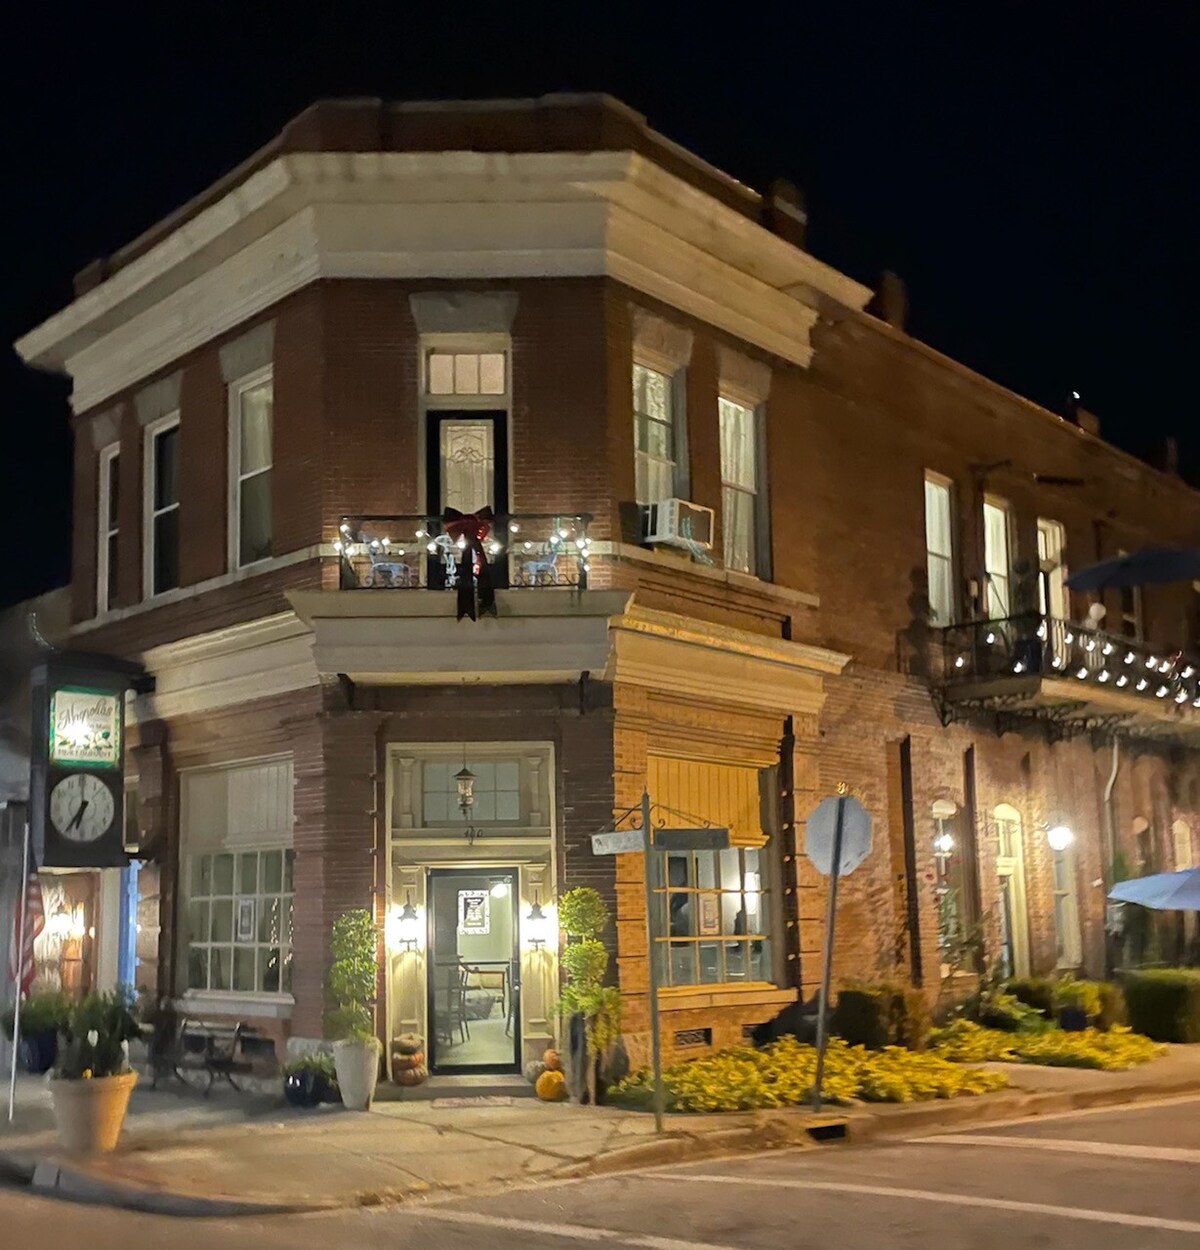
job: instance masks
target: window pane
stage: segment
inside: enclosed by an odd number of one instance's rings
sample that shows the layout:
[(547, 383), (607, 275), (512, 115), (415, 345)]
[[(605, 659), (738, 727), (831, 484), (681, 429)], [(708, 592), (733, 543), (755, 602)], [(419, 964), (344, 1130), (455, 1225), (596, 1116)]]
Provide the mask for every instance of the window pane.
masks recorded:
[(257, 935), (257, 940), (261, 943), (278, 945), (281, 940), (281, 917), (283, 904), (279, 898), (264, 899), (259, 909)]
[(480, 393), (479, 372), (479, 355), (472, 353), (461, 353), (454, 356), (454, 393), (462, 395), (474, 395)]
[(755, 415), (753, 410), (722, 397), (719, 401), (719, 409), (722, 481), (726, 484), (740, 486), (752, 492), (757, 489)]
[(173, 507), (170, 511), (164, 512), (153, 519), (153, 593), (158, 594), (178, 587), (180, 583), (179, 572), (179, 507)]
[(436, 793), (432, 794), (426, 793), (424, 807), (424, 818), (427, 823), (436, 822), (444, 822), (449, 819), (450, 808), (448, 796), (443, 793)]
[(748, 980), (747, 973), (748, 961), (746, 953), (746, 944), (742, 942), (731, 942), (724, 944), (726, 971), (726, 979), (730, 981)]
[(208, 989), (208, 947), (189, 946), (188, 955), (188, 989)]
[(238, 891), (244, 895), (252, 895), (257, 893), (257, 874), (258, 858), (255, 853), (238, 855)]
[(637, 450), (644, 452), (653, 457), (665, 460), (672, 460), (674, 455), (673, 440), (673, 426), (644, 416), (637, 416), (635, 430)]
[(210, 966), (210, 988), (216, 990), (231, 990), (231, 949), (227, 947), (215, 947), (211, 949)]
[(773, 978), (770, 962), (770, 943), (764, 940), (753, 941), (749, 944), (750, 954), (750, 964), (749, 979), (757, 981), (769, 981)]
[(212, 856), (207, 855), (193, 857), (192, 866), (192, 888), (194, 895), (205, 896), (212, 893)]
[(722, 980), (721, 969), (720, 950), (718, 944), (714, 942), (700, 942), (698, 946), (699, 974), (701, 983), (715, 983)]
[(633, 401), (634, 411), (669, 424), (672, 420), (670, 397), (670, 380), (666, 375), (635, 363), (633, 370)]
[(213, 870), (213, 895), (233, 895), (233, 856), (229, 854), (219, 854), (214, 857)]
[(951, 599), (951, 566), (949, 560), (931, 553), (928, 558), (928, 596), (932, 623), (939, 626), (945, 626), (952, 623)]
[(504, 821), (518, 821), (520, 814), (519, 795), (515, 792), (501, 791), (496, 794), (496, 819)]
[(696, 944), (691, 942), (671, 942), (670, 947), (670, 983), (674, 985), (697, 983), (696, 959)]
[(716, 860), (716, 853), (711, 851), (701, 851), (694, 854), (695, 879), (696, 886), (701, 889), (717, 889)]
[(293, 872), (294, 868), (295, 852), (290, 849), (284, 852), (284, 870), (283, 889), (285, 893), (291, 893), (293, 889)]
[(496, 811), (495, 792), (490, 790), (481, 792), (477, 790), (475, 796), (475, 800), (472, 813), (475, 820), (482, 821), (494, 821), (496, 817)]
[(272, 462), (272, 435), (273, 383), (266, 382), (240, 394), (241, 426), (240, 474), (244, 476), (270, 466)]
[(500, 762), (495, 765), (495, 785), (498, 790), (519, 790), (519, 764), (513, 760), (507, 762)]
[(723, 490), (723, 510), (722, 519), (723, 529), (724, 561), (726, 568), (747, 573), (754, 573), (756, 568), (755, 549), (755, 496), (739, 489), (726, 486)]
[(246, 565), (267, 558), (271, 553), (272, 528), (271, 521), (271, 472), (267, 470), (242, 481), (239, 488), (239, 564)]
[(119, 467), (120, 458), (118, 453), (109, 458), (107, 466), (107, 521), (109, 529), (116, 529), (119, 524), (119, 484), (120, 480)]
[(256, 948), (252, 947), (239, 947), (234, 950), (234, 966), (233, 989), (243, 991), (253, 991), (259, 988), (255, 974), (255, 966)]
[(428, 390), (430, 394), (439, 395), (448, 395), (454, 393), (454, 360), (452, 354), (431, 352), (428, 358)]
[(263, 962), (263, 981), (262, 988), (268, 992), (278, 992), (281, 988), (281, 971), (280, 966), (281, 952), (279, 948), (270, 948), (262, 952)]
[(951, 556), (951, 526), (950, 489), (944, 484), (927, 478), (925, 482), (925, 518), (927, 551), (946, 557)]
[(154, 471), (153, 494), (154, 510), (158, 511), (178, 502), (178, 449), (179, 427), (177, 425), (154, 436)]
[(107, 538), (107, 568), (106, 607), (110, 609), (116, 606), (118, 599), (119, 577), (119, 535), (114, 532)]
[(282, 851), (272, 851), (263, 853), (261, 857), (262, 877), (262, 893), (280, 893), (282, 886)]
[(503, 394), (505, 390), (505, 356), (501, 353), (488, 353), (480, 355), (480, 393), (491, 395)]
[(209, 904), (204, 901), (192, 901), (188, 907), (187, 934), (189, 940), (203, 942), (208, 940), (209, 918)]
[(211, 941), (231, 941), (233, 937), (233, 901), (229, 899), (214, 901), (211, 908), (211, 915), (209, 936)]
[(641, 503), (654, 503), (674, 496), (674, 463), (652, 459), (639, 452), (636, 462), (636, 489), (637, 501)]

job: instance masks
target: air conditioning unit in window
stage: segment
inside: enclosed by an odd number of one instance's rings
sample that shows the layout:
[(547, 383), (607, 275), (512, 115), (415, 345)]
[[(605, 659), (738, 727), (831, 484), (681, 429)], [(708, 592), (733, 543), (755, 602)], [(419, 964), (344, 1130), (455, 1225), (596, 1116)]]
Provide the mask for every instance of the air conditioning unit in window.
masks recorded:
[(712, 549), (714, 522), (714, 510), (676, 497), (644, 506), (644, 542), (651, 544), (663, 544), (703, 550)]

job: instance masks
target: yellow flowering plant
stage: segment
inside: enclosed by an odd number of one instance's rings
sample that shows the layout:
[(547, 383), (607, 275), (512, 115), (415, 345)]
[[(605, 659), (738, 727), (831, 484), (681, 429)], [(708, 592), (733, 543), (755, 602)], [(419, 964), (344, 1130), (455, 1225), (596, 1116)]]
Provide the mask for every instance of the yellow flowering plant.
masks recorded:
[(1094, 1028), (1078, 1031), (1047, 1030), (1035, 1033), (1012, 1033), (986, 1028), (971, 1021), (961, 1019), (932, 1033), (930, 1040), (931, 1054), (958, 1064), (992, 1061), (1111, 1070), (1122, 1070), (1149, 1062), (1163, 1053), (1162, 1046), (1122, 1026), (1103, 1031)]

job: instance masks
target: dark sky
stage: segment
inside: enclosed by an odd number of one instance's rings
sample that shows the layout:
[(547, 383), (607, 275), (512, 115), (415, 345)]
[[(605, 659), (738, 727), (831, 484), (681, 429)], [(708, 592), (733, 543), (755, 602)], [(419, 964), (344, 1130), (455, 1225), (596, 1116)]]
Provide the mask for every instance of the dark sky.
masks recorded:
[[(1071, 388), (1101, 417), (1106, 437), (1140, 454), (1175, 433), (1190, 477), (1200, 477), (1200, 434), (1194, 377), (1199, 337), (1200, 7), (1194, 4), (906, 4), (662, 5), (445, 5), (412, 4), (323, 6), (323, 17), (305, 24), (302, 6), (246, 2), (236, 6), (43, 5), (44, 16), (8, 17), (0, 60), (5, 123), (0, 143), (10, 221), (0, 298), (0, 328), (5, 344), (68, 301), (72, 274), (96, 255), (112, 251), (230, 168), (315, 97), (355, 95), (407, 99), (534, 95), (557, 90), (607, 91), (625, 99), (661, 131), (758, 189), (785, 175), (806, 192), (813, 253), (868, 284), (893, 267), (909, 285), (912, 330), (919, 338), (1056, 410)], [(0, 579), (0, 605), (67, 578), (70, 495), (66, 385), (28, 372), (5, 347), (0, 382), (6, 431), (0, 461), (0, 521), (11, 539)]]

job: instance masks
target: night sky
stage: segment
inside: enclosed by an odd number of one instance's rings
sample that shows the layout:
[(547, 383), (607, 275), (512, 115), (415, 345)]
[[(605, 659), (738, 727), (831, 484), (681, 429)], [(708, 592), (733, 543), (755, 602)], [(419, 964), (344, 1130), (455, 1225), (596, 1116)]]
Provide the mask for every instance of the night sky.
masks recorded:
[[(161, 15), (175, 6), (119, 6), (153, 13), (161, 24), (109, 16), (118, 6), (46, 5), (41, 15), (6, 18), (0, 86), (6, 97), (3, 149), (8, 220), (0, 312), (5, 345), (68, 301), (72, 274), (94, 257), (116, 249), (241, 160), (314, 99), (338, 95), (410, 99), (530, 96), (552, 91), (607, 91), (647, 115), (653, 126), (760, 191), (779, 175), (800, 185), (808, 201), (811, 251), (868, 285), (887, 267), (906, 279), (914, 335), (1056, 411), (1072, 388), (1101, 419), (1105, 436), (1134, 452), (1151, 455), (1166, 434), (1178, 436), (1187, 476), (1200, 480), (1200, 413), (1193, 376), (1200, 333), (1200, 87), (1200, 6), (1111, 4), (888, 5), (790, 4), (785, 18), (762, 15), (774, 6), (445, 5), (431, 18), (426, 5), (325, 6), (323, 19), (303, 26), (300, 7), (259, 4), (187, 6), (188, 26)], [(70, 499), (67, 385), (29, 372), (6, 347), (0, 381), (6, 435), (0, 467), (0, 520), (11, 541), (0, 584), (0, 606), (67, 578)]]

